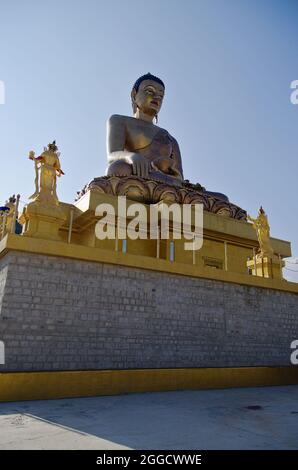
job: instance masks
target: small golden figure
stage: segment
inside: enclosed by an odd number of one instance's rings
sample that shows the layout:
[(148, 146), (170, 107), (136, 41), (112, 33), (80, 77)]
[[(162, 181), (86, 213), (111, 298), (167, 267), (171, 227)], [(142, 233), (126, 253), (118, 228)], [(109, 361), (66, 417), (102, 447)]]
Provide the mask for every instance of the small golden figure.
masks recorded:
[(59, 203), (56, 191), (56, 182), (57, 176), (65, 175), (61, 168), (59, 158), (60, 154), (56, 145), (56, 141), (53, 141), (50, 145), (49, 143), (48, 148), (44, 147), (44, 151), (40, 156), (36, 157), (34, 151), (29, 151), (29, 159), (33, 160), (35, 164), (35, 174), (36, 172), (35, 185), (36, 189), (34, 194), (31, 195), (29, 199), (44, 203), (59, 205)]
[(14, 212), (17, 199), (16, 198), (14, 193), (13, 196), (12, 196), (5, 202), (5, 206), (1, 206), (0, 208), (0, 212), (10, 214)]
[(253, 221), (253, 226), (257, 232), (257, 236), (260, 248), (258, 255), (261, 258), (266, 257), (273, 258), (274, 254), (273, 248), (272, 248), (270, 240), (270, 227), (268, 221), (267, 215), (266, 215), (264, 210), (261, 205), (258, 213), (258, 217), (255, 219), (248, 215), (247, 217), (252, 223)]
[(19, 234), (22, 232), (22, 227), (18, 220), (18, 210), (20, 198), (19, 193), (16, 197), (14, 193), (5, 203), (5, 206), (0, 206), (0, 233), (1, 231), (0, 237), (3, 238), (4, 234), (8, 232)]

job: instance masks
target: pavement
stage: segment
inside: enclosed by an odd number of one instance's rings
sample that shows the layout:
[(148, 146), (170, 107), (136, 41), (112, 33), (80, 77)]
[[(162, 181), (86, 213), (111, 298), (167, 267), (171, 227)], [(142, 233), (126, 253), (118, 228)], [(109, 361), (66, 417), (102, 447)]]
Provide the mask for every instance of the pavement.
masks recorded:
[(214, 449), (298, 449), (298, 385), (270, 387), (148, 393), (112, 396), (0, 403), (0, 449), (92, 449), (101, 450), (124, 449), (154, 450), (165, 449), (201, 450)]

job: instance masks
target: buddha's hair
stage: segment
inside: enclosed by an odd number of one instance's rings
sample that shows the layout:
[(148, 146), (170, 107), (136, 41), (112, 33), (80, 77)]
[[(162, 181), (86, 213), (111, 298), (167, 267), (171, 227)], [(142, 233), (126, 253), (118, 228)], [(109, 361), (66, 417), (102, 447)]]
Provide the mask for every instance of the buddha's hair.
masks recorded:
[(137, 80), (134, 84), (133, 87), (136, 91), (137, 92), (142, 81), (143, 82), (145, 80), (151, 80), (156, 82), (163, 86), (165, 89), (165, 86), (162, 80), (159, 78), (149, 73), (147, 73), (147, 74), (140, 77)]

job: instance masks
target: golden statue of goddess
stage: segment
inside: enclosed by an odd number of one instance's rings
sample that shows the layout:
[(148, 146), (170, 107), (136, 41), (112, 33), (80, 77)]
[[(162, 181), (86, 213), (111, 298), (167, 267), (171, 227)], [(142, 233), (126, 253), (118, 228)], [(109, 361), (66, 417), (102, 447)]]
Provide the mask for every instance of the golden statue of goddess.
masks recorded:
[(56, 182), (57, 176), (65, 175), (61, 168), (60, 164), (58, 148), (54, 140), (53, 143), (49, 144), (47, 149), (45, 146), (43, 153), (40, 156), (36, 157), (34, 151), (29, 151), (29, 158), (35, 162), (35, 170), (36, 174), (35, 183), (36, 189), (35, 193), (31, 195), (29, 199), (44, 203), (59, 205), (56, 189)]
[(248, 214), (247, 219), (253, 222), (253, 226), (256, 231), (260, 249), (258, 256), (262, 258), (265, 257), (273, 258), (274, 254), (274, 251), (271, 245), (270, 238), (270, 227), (268, 221), (267, 215), (266, 215), (264, 210), (261, 205), (258, 213), (258, 217), (255, 219)]

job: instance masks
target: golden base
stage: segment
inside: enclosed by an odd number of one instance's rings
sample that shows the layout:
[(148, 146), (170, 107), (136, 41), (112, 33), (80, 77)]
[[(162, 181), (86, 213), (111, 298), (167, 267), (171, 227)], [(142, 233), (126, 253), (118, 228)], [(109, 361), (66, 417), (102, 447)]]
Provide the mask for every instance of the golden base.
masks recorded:
[(30, 372), (8, 372), (0, 373), (0, 401), (34, 400), (39, 399), (52, 399), (72, 397), (80, 397), (134, 393), (182, 390), (217, 389), (223, 388), (244, 387), (283, 385), (298, 384), (298, 367), (290, 366), (288, 367), (250, 367), (228, 368), (203, 368), (149, 369), (74, 371)]
[(284, 261), (275, 256), (271, 258), (266, 256), (262, 257), (258, 255), (254, 259), (247, 261), (247, 266), (251, 271), (254, 276), (276, 279), (283, 279), (282, 270), (285, 264)]
[(20, 222), (26, 225), (22, 235), (26, 236), (54, 240), (60, 240), (59, 229), (66, 222), (66, 217), (60, 206), (41, 203), (37, 201), (34, 201), (25, 206)]

